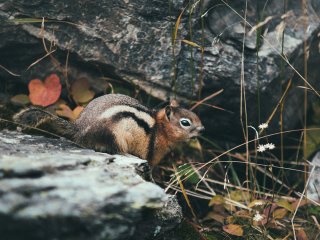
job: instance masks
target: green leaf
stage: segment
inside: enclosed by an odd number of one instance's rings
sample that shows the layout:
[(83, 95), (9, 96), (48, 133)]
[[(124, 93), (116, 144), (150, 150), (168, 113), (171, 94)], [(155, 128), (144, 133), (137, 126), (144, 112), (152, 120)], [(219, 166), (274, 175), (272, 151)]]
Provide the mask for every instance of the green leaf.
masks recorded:
[(186, 179), (185, 180), (193, 184), (199, 183), (200, 179), (199, 177), (193, 168), (191, 164), (185, 164), (183, 165), (182, 165), (177, 168), (177, 172), (179, 175), (181, 179), (182, 180)]
[(93, 91), (89, 90), (90, 87), (89, 84), (88, 80), (85, 78), (80, 78), (74, 82), (71, 87), (71, 94), (75, 102), (83, 104), (84, 103), (86, 103), (92, 100), (95, 94)]
[(11, 98), (11, 102), (18, 105), (26, 105), (30, 103), (30, 100), (28, 96), (24, 94), (20, 94), (16, 95)]

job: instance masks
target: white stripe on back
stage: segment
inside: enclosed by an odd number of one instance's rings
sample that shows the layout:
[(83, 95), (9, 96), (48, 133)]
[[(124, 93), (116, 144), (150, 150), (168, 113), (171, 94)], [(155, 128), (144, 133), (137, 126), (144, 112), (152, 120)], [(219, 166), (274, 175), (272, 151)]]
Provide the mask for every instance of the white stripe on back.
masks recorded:
[(99, 116), (99, 119), (107, 119), (112, 117), (118, 113), (123, 112), (129, 112), (133, 113), (137, 117), (144, 120), (149, 126), (151, 129), (155, 123), (155, 119), (147, 113), (142, 111), (137, 110), (136, 108), (124, 105), (118, 105), (107, 109)]

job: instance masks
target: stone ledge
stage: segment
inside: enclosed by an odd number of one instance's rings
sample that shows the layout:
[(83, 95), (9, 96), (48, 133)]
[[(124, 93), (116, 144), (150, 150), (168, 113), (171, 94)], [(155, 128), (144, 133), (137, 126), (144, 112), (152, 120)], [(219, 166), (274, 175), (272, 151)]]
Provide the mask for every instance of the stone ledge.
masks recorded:
[(0, 235), (5, 239), (149, 239), (174, 228), (182, 219), (181, 209), (174, 197), (166, 194), (159, 186), (150, 182), (146, 182), (136, 171), (148, 170), (147, 161), (131, 156), (110, 155), (79, 148), (69, 141), (62, 139), (51, 139), (40, 136), (31, 136), (16, 132), (0, 131)]

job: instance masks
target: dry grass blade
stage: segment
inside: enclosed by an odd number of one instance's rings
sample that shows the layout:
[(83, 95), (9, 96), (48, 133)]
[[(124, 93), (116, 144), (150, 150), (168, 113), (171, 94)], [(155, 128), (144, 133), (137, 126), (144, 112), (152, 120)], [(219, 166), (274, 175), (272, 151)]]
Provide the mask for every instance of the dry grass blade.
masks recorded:
[[(234, 189), (243, 191), (247, 191), (247, 189), (243, 187), (239, 186), (229, 183), (227, 183), (220, 181), (207, 178), (204, 179), (208, 182), (222, 186), (225, 186)], [(263, 196), (271, 197), (275, 197), (288, 200), (288, 201), (292, 201), (296, 199), (292, 197), (283, 196), (272, 193), (269, 193), (255, 190), (255, 193), (260, 195)], [(200, 189), (196, 189), (199, 190), (197, 191), (204, 192), (204, 191)], [(249, 189), (249, 192), (252, 193), (254, 191)], [(208, 193), (209, 195), (209, 192), (205, 192)]]
[[(239, 148), (244, 146), (249, 143), (251, 143), (257, 140), (258, 139), (252, 139), (236, 146), (220, 154), (204, 164), (196, 170), (200, 171), (199, 170), (212, 164), (214, 164), (215, 161), (221, 157)], [(320, 131), (320, 128), (310, 128), (306, 129), (300, 129), (290, 130), (274, 133), (259, 137), (259, 141), (260, 139), (264, 139), (272, 136), (276, 136), (280, 134), (292, 133), (296, 132), (300, 132), (305, 130), (308, 131)]]
[(199, 101), (190, 108), (190, 110), (193, 110), (200, 105), (206, 101), (220, 94), (225, 90), (222, 89), (218, 91)]
[(55, 49), (51, 51), (46, 54), (42, 57), (37, 60), (30, 65), (28, 67), (26, 70), (27, 71), (28, 70), (35, 65), (41, 61), (45, 58), (49, 56), (57, 50)]
[(320, 225), (316, 217), (315, 216), (311, 216), (311, 217), (319, 230), (320, 232)]
[(178, 31), (181, 21), (182, 16), (185, 10), (186, 10), (186, 6), (181, 12), (175, 24), (175, 31), (173, 37), (173, 42), (174, 44), (177, 38), (178, 32)]
[(16, 18), (11, 20), (7, 20), (18, 24), (35, 23), (41, 23), (45, 22), (52, 23), (64, 23), (82, 28), (90, 29), (92, 28), (86, 27), (82, 25), (67, 21), (61, 20), (52, 20), (41, 18)]
[(216, 106), (211, 104), (205, 103), (201, 103), (200, 105), (208, 106), (209, 107), (223, 111), (230, 113), (234, 114), (232, 113), (235, 113), (231, 111), (223, 108), (221, 107)]
[[(290, 79), (284, 92), (276, 106), (266, 122), (268, 124), (269, 124), (276, 112), (279, 107), (283, 101), (292, 83), (292, 80)], [(265, 130), (263, 129), (261, 129), (259, 133), (260, 134)]]
[[(308, 185), (309, 185), (310, 180), (314, 172), (315, 168), (315, 166), (313, 166), (310, 174), (305, 185), (305, 187), (302, 193), (297, 206), (301, 206), (300, 205), (300, 204), (303, 198), (306, 197), (305, 193)], [(295, 210), (295, 211), (292, 217), (291, 221), (294, 237), (294, 239), (297, 239), (295, 231), (294, 220), (296, 215), (299, 208), (300, 207), (297, 207)]]
[(257, 31), (258, 29), (259, 28), (263, 26), (273, 19), (275, 17), (269, 16), (265, 19), (265, 20), (252, 27), (248, 34), (250, 36), (251, 36), (253, 32)]
[(180, 40), (183, 42), (191, 46), (196, 47), (202, 49), (203, 47), (194, 42), (184, 39), (185, 40)]
[(13, 73), (13, 72), (4, 67), (5, 66), (0, 65), (0, 69), (1, 68), (7, 72), (11, 75), (13, 76), (20, 77), (21, 75)]
[(181, 191), (185, 199), (188, 206), (189, 207), (194, 218), (197, 219), (196, 215), (191, 204), (188, 196), (186, 192), (183, 184), (178, 173), (177, 174), (177, 170), (175, 166), (173, 164), (174, 172), (175, 170), (175, 175), (179, 184)]
[(8, 21), (16, 23), (22, 23), (20, 24), (29, 23), (39, 23), (45, 21), (45, 22), (49, 22), (49, 20), (45, 20), (42, 18), (18, 18), (14, 19), (9, 19)]

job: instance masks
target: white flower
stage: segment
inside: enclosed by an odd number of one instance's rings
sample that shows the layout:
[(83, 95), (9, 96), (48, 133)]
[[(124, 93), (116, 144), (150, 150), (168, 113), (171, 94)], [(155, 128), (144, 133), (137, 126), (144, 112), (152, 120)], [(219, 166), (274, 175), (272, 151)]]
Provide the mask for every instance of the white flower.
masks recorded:
[(264, 145), (259, 145), (257, 149), (258, 152), (264, 152), (266, 149)]
[(268, 143), (264, 145), (264, 147), (270, 150), (274, 149), (275, 147), (276, 146), (272, 143)]
[(257, 149), (258, 152), (263, 152), (269, 149), (270, 150), (274, 149), (275, 147), (276, 146), (272, 143), (268, 143), (263, 145), (260, 144)]
[(262, 129), (260, 130), (268, 128), (268, 123), (263, 123), (258, 126), (260, 128), (258, 129)]
[(254, 221), (258, 222), (264, 219), (264, 218), (257, 210), (256, 213), (253, 218)]
[(264, 202), (262, 201), (257, 201), (253, 204), (256, 206), (260, 206), (264, 205)]

